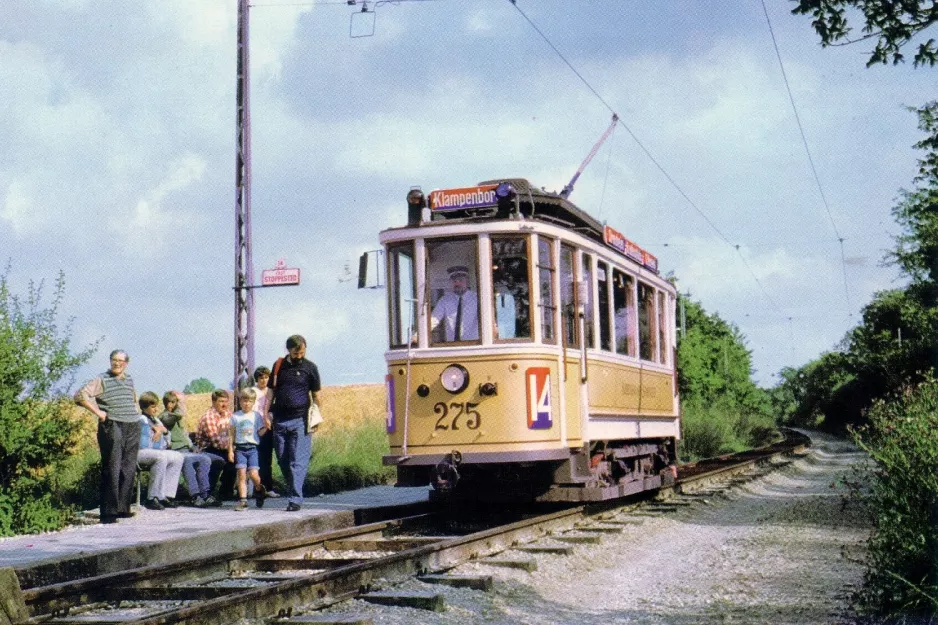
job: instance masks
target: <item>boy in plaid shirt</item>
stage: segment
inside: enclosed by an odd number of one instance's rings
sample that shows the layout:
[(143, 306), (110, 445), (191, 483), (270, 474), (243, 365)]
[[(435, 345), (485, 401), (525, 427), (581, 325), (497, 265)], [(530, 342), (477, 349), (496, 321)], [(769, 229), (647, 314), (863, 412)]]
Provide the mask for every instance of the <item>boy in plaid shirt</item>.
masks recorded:
[(229, 397), (227, 391), (217, 388), (212, 394), (212, 405), (201, 418), (197, 429), (195, 442), (201, 452), (208, 455), (213, 459), (209, 477), (209, 485), (213, 488), (221, 475), (221, 483), (216, 498), (219, 506), (226, 497), (231, 497), (234, 484), (234, 464), (228, 462), (228, 452), (231, 444), (230, 427), (231, 413), (229, 407)]

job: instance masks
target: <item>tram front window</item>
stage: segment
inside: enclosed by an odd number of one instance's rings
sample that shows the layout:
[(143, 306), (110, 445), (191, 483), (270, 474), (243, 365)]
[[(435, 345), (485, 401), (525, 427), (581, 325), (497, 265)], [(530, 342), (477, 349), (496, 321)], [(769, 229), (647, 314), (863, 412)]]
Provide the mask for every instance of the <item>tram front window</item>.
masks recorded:
[(477, 264), (478, 254), (475, 238), (427, 242), (427, 276), (431, 310), (429, 322), (430, 345), (479, 340), (479, 309)]
[(492, 238), (492, 279), (494, 314), (494, 331), (496, 340), (514, 339), (527, 339), (531, 337), (529, 283), (527, 237)]
[(406, 337), (410, 336), (416, 332), (416, 301), (414, 255), (410, 243), (404, 245), (388, 248), (388, 269), (390, 273), (389, 284), (393, 286), (390, 291), (390, 344), (393, 348), (406, 344)]

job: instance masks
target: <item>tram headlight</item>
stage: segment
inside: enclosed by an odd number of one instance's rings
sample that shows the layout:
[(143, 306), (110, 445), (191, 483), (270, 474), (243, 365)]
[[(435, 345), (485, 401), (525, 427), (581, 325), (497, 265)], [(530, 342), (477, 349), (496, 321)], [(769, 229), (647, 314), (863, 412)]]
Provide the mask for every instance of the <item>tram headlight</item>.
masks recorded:
[(456, 394), (461, 392), (467, 388), (469, 384), (469, 375), (467, 370), (462, 366), (458, 364), (452, 364), (444, 369), (440, 377), (441, 383), (444, 389), (451, 393)]

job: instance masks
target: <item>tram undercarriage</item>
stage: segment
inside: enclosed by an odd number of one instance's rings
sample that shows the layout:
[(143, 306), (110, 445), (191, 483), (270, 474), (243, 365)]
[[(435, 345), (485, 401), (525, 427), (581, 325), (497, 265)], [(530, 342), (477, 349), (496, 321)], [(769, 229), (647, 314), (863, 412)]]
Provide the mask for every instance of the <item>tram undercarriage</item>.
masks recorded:
[(535, 462), (466, 463), (458, 450), (448, 453), (437, 465), (411, 466), (398, 466), (398, 486), (433, 485), (430, 501), (470, 500), (484, 502), (584, 502), (614, 499), (672, 484), (676, 476), (674, 439), (641, 441), (597, 441), (576, 451), (565, 461)]

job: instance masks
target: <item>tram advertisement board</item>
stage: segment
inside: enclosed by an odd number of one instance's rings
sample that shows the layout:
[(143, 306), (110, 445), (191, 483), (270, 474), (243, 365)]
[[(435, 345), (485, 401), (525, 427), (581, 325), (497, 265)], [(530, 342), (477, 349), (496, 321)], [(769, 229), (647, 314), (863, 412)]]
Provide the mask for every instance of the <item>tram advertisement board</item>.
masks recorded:
[(474, 187), (440, 190), (430, 192), (430, 207), (432, 211), (443, 212), (488, 207), (497, 205), (497, 200), (495, 192), (497, 185), (484, 185)]

